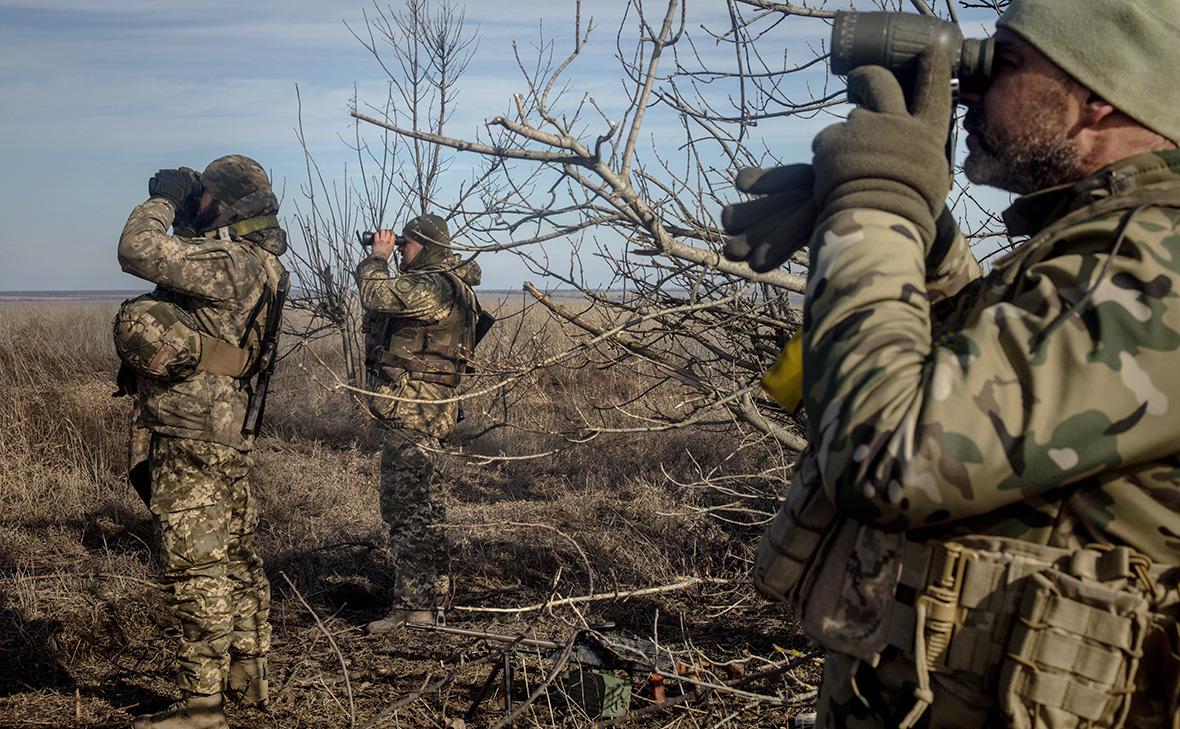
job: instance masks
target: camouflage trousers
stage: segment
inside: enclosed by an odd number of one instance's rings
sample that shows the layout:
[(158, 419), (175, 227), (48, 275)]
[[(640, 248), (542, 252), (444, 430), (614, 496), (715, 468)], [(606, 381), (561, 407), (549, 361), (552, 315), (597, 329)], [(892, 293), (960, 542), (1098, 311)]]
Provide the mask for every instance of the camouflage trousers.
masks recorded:
[(449, 544), (446, 531), (433, 525), (445, 525), (446, 515), (441, 493), (434, 483), (439, 439), (413, 430), (388, 427), (381, 458), (380, 485), (380, 505), (382, 517), (389, 529), (389, 542), (395, 563), (395, 574), (393, 607), (424, 610), (437, 608), (445, 595), (445, 584), (449, 575)]
[(152, 487), (151, 510), (155, 518), (161, 543), (161, 558), (165, 581), (170, 591), (172, 609), (181, 629), (177, 683), (183, 694), (210, 694), (222, 691), (231, 658), (262, 656), (270, 649), (270, 587), (253, 542), (259, 516), (257, 505), (250, 491), (248, 479), (253, 467), (253, 458), (233, 448), (209, 442), (156, 435), (153, 439), (151, 457)]

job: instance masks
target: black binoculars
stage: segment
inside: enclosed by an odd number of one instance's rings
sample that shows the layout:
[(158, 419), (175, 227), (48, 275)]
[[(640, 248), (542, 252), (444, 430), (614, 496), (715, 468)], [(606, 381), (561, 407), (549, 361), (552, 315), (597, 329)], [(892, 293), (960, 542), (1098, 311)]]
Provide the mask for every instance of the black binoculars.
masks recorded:
[[(362, 232), (356, 232), (359, 244), (363, 247), (371, 247), (374, 241), (375, 233), (374, 231), (366, 231)], [(406, 242), (406, 238), (400, 234), (395, 236), (395, 246), (400, 247), (404, 246)]]
[(957, 25), (937, 18), (909, 13), (879, 12), (837, 12), (831, 35), (831, 68), (834, 74), (845, 75), (859, 66), (880, 65), (891, 71), (908, 91), (912, 84), (912, 77), (916, 59), (928, 48), (946, 54), (957, 84), (954, 91), (965, 90), (979, 93), (986, 89), (991, 80), (994, 52), (994, 39), (965, 39)]

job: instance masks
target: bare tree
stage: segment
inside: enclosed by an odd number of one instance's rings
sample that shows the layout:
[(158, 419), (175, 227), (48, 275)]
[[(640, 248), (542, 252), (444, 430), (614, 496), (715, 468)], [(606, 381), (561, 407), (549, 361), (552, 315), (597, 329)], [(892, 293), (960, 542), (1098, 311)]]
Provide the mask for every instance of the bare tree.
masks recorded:
[[(448, 217), (454, 213), (438, 199), (438, 188), (452, 158), (441, 147), (410, 138), (404, 145), (390, 131), (368, 134), (369, 125), (353, 124), (353, 139), (345, 140), (356, 159), (353, 173), (346, 167), (340, 179), (325, 177), (304, 137), (301, 115), (296, 134), (304, 150), (306, 177), (299, 190), (294, 218), (302, 241), (293, 249), (297, 293), (291, 304), (308, 315), (302, 323), (299, 342), (330, 335), (336, 339), (347, 381), (356, 387), (364, 383), (363, 322), (352, 274), (363, 253), (355, 236), (362, 229), (375, 230), (409, 214), (436, 212)], [(474, 34), (465, 27), (464, 13), (448, 0), (405, 0), (400, 8), (378, 5), (364, 15), (364, 28), (349, 31), (378, 62), (386, 77), (388, 92), (381, 105), (367, 108), (384, 119), (407, 125), (409, 129), (441, 134), (453, 112), (453, 95), (475, 49)]]
[[(517, 327), (512, 340), (481, 362), (481, 375), (459, 400), (479, 400), (495, 427), (549, 433), (555, 443), (530, 454), (492, 454), (502, 458), (539, 456), (604, 435), (695, 428), (723, 428), (740, 435), (739, 451), (759, 454), (755, 474), (705, 467), (690, 484), (725, 494), (736, 513), (776, 492), (804, 444), (800, 421), (761, 393), (760, 378), (800, 323), (799, 306), (806, 279), (806, 254), (798, 254), (782, 269), (761, 274), (723, 258), (717, 212), (734, 197), (730, 183), (739, 167), (781, 164), (770, 128), (826, 116), (839, 117), (844, 83), (827, 72), (826, 38), (838, 2), (803, 6), (759, 0), (727, 0), (723, 14), (694, 30), (685, 0), (629, 0), (614, 37), (620, 92), (606, 100), (578, 90), (571, 77), (596, 27), (576, 3), (571, 44), (542, 38), (529, 58), (514, 45), (522, 89), (511, 97), (509, 110), (470, 136), (450, 135), (443, 126), (453, 108), (447, 84), (470, 58), (471, 44), (451, 28), (463, 18), (452, 10), (433, 15), (434, 30), (423, 30), (425, 0), (409, 0), (406, 15), (367, 19), (368, 33), (356, 34), (392, 82), (390, 96), (381, 106), (356, 101), (353, 118), (388, 135), (380, 152), (355, 140), (361, 166), (379, 159), (405, 160), (397, 172), (372, 176), (384, 201), (392, 184), (408, 204), (435, 205), (464, 235), (456, 247), (473, 257), (508, 252), (543, 286), (524, 285), (534, 308), (565, 329), (568, 338), (541, 353), (536, 336)], [(597, 393), (580, 405), (575, 422), (543, 425), (509, 409), (516, 388), (531, 386), (546, 369), (587, 367), (629, 372), (645, 383), (641, 393)], [(458, 188), (463, 205), (440, 206), (437, 179), (447, 163), (440, 150), (480, 155), (484, 165)], [(964, 227), (972, 238), (994, 237), (997, 219), (960, 184), (954, 204), (975, 207), (977, 225)], [(913, 10), (958, 21), (955, 4), (878, 0), (866, 9)], [(775, 40), (786, 30), (804, 29), (806, 41), (785, 47)], [(766, 515), (758, 511), (739, 520), (758, 521)], [(364, 199), (371, 211), (373, 195), (366, 186)], [(440, 60), (449, 51), (457, 60)]]

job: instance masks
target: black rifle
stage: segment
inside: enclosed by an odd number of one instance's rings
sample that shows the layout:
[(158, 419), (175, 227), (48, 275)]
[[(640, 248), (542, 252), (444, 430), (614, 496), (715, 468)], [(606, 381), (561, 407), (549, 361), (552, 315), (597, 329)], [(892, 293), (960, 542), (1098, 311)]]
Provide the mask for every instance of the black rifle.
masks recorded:
[(478, 346), (490, 330), (497, 320), (495, 316), (480, 307), (478, 313), (475, 327), (474, 340), (474, 346)]
[[(650, 641), (605, 635), (592, 629), (579, 630), (573, 639), (569, 660), (584, 669), (595, 671), (625, 671), (632, 679), (639, 678), (645, 679), (656, 673), (677, 675), (676, 663), (669, 652)], [(512, 677), (511, 663), (506, 658), (516, 648), (534, 648), (548, 658), (554, 658), (564, 653), (567, 645), (556, 641), (448, 627), (426, 623), (405, 622), (407, 628), (480, 639), (507, 645), (504, 659), (490, 674), (465, 715), (464, 720), (469, 722), (494, 685), (498, 675), (503, 671), (503, 686), (507, 712), (511, 714), (509, 693)]]
[(277, 361), (278, 343), (282, 314), (289, 288), (289, 273), (283, 272), (267, 313), (267, 319), (258, 355), (257, 378), (242, 430), (243, 435), (248, 436), (257, 434), (261, 427), (266, 399), (272, 374)]
[[(634, 675), (646, 675), (656, 671), (675, 673), (675, 662), (670, 654), (651, 641), (605, 635), (595, 630), (587, 629), (579, 631), (575, 637), (570, 660), (588, 668), (611, 670), (622, 670)], [(561, 654), (566, 644), (551, 640), (470, 630), (424, 623), (406, 622), (405, 626), (415, 629), (481, 639), (512, 646), (535, 648), (547, 655)]]

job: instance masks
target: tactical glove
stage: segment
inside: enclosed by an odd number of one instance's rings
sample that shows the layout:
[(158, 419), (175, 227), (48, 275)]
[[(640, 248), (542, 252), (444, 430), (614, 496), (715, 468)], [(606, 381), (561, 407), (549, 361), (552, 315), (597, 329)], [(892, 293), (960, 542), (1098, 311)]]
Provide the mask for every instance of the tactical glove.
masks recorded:
[(813, 198), (814, 174), (811, 164), (794, 164), (766, 169), (751, 167), (740, 169), (735, 180), (735, 186), (740, 192), (763, 196), (753, 200), (727, 205), (722, 209), (721, 222), (726, 233), (730, 235), (723, 248), (724, 257), (732, 261), (746, 261), (756, 272), (765, 272), (781, 266), (794, 252), (807, 245), (816, 221), (817, 212)]
[(178, 210), (187, 201), (201, 193), (202, 187), (199, 177), (195, 171), (189, 168), (184, 167), (177, 169), (161, 169), (149, 180), (148, 189), (150, 197), (163, 197), (172, 201)]
[(952, 109), (949, 63), (943, 54), (928, 52), (920, 56), (912, 106), (907, 109), (905, 95), (895, 76), (881, 66), (866, 66), (855, 69), (848, 77), (848, 99), (859, 105), (844, 122), (828, 126), (814, 139), (815, 202), (825, 218), (843, 209), (866, 208), (893, 212), (913, 222), (921, 232), (927, 249), (935, 238), (935, 218), (943, 208), (950, 188), (949, 165), (945, 150)]

